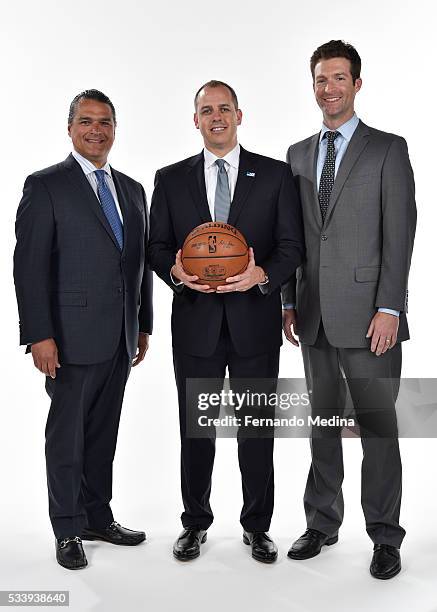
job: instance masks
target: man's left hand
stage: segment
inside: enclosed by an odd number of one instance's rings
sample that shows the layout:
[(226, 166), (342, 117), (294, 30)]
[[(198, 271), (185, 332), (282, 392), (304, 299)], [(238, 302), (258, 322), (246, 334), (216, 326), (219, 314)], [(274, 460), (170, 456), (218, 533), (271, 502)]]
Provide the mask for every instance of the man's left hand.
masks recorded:
[(399, 324), (399, 319), (397, 316), (387, 313), (381, 312), (377, 312), (372, 319), (366, 335), (367, 338), (372, 338), (370, 350), (379, 356), (394, 346), (396, 343)]
[(216, 288), (217, 293), (236, 292), (236, 291), (241, 292), (247, 291), (256, 285), (265, 281), (265, 273), (263, 269), (255, 264), (254, 252), (251, 246), (249, 249), (249, 261), (247, 269), (243, 273), (226, 279), (226, 285), (220, 286)]
[(132, 363), (132, 367), (134, 367), (143, 361), (144, 358), (149, 346), (149, 334), (141, 332), (139, 332), (138, 339), (138, 347), (137, 352), (134, 359)]

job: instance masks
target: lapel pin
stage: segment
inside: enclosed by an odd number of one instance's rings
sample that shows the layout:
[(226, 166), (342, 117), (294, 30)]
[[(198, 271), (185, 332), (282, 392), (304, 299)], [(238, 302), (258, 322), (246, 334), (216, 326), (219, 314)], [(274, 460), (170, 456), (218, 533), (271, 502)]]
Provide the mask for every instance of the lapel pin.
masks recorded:
[(251, 177), (255, 177), (255, 172), (253, 172), (247, 171), (246, 174), (246, 176)]

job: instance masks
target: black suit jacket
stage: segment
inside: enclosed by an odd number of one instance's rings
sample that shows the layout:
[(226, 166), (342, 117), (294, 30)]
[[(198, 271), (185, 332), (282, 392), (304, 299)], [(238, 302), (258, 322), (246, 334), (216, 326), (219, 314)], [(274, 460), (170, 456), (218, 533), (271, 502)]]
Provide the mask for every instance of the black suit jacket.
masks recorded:
[(238, 177), (228, 222), (240, 230), (254, 250), (256, 263), (264, 268), (270, 279), (265, 296), (257, 286), (248, 291), (223, 295), (198, 293), (186, 287), (180, 289), (173, 284), (170, 275), (176, 252), (182, 245), (188, 233), (199, 224), (211, 221), (205, 186), (203, 153), (157, 171), (151, 208), (149, 252), (152, 269), (175, 291), (172, 315), (172, 330), (173, 346), (186, 353), (197, 356), (211, 356), (217, 345), (224, 312), (233, 343), (240, 356), (250, 356), (271, 351), (282, 344), (280, 287), (295, 271), (303, 256), (303, 243), (301, 209), (290, 168), (285, 163), (249, 152), (241, 148)]
[(129, 355), (134, 356), (136, 350), (139, 330), (150, 333), (152, 329), (152, 278), (147, 263), (146, 242), (148, 226), (145, 194), (141, 184), (111, 168), (120, 206), (123, 214), (124, 246), (121, 252), (99, 202), (83, 171), (71, 154), (65, 161), (31, 175), (26, 180), (21, 201), (17, 212), (16, 231), (17, 242), (14, 257), (14, 276), (20, 321), (20, 344), (31, 344), (53, 336), (57, 344), (61, 363), (89, 364), (102, 362), (112, 357), (116, 350), (123, 330)]

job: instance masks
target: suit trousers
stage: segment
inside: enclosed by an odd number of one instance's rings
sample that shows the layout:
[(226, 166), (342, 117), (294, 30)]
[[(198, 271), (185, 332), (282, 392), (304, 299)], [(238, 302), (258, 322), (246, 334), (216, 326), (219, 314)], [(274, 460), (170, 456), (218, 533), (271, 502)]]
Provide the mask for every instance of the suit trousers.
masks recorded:
[[(307, 385), (311, 392), (311, 414), (327, 418), (334, 416), (343, 417), (348, 400), (352, 400), (355, 417), (355, 422), (359, 424), (363, 454), (361, 478), (361, 501), (365, 519), (367, 533), (374, 543), (387, 544), (400, 548), (405, 532), (399, 524), (402, 480), (402, 467), (399, 449), (395, 403), (398, 394), (401, 369), (401, 347), (400, 343), (378, 357), (367, 348), (336, 348), (329, 344), (321, 323), (317, 339), (314, 345), (302, 345), (302, 349)], [(330, 536), (336, 535), (343, 519), (344, 505), (342, 492), (343, 466), (341, 427), (330, 428), (313, 426), (311, 437), (312, 463), (309, 472), (304, 498), (307, 526)]]
[[(211, 391), (220, 392), (227, 367), (229, 372), (231, 386), (234, 390), (233, 379), (256, 378), (276, 381), (279, 368), (279, 348), (270, 352), (248, 357), (241, 357), (234, 347), (224, 315), (223, 322), (217, 347), (213, 355), (205, 358), (190, 355), (178, 350), (173, 351), (174, 367), (178, 392), (181, 444), (181, 485), (184, 510), (181, 516), (182, 523), (185, 528), (194, 527), (207, 530), (214, 519), (210, 504), (211, 481), (215, 452), (215, 432), (203, 438), (188, 437), (186, 423), (186, 406), (187, 402), (186, 383), (188, 378), (205, 379), (217, 379), (212, 384)], [(243, 504), (240, 519), (243, 528), (249, 531), (268, 531), (273, 511), (274, 498), (273, 435), (266, 437), (242, 437), (240, 428), (238, 439), (238, 458), (242, 478)]]
[(46, 460), (50, 518), (56, 538), (80, 535), (84, 526), (99, 528), (107, 527), (113, 520), (110, 502), (112, 495), (112, 467), (115, 451), (123, 396), (131, 365), (123, 333), (117, 351), (109, 361), (91, 365), (79, 365), (61, 364), (54, 379), (46, 377), (46, 389), (52, 400), (46, 427)]

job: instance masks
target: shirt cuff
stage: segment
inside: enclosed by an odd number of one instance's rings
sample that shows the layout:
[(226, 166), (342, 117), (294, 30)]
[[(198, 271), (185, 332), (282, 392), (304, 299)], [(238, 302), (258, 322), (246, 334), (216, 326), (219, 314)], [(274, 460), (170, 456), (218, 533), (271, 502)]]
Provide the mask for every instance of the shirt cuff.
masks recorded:
[(262, 294), (265, 295), (268, 293), (269, 282), (268, 281), (263, 283), (258, 284), (258, 287)]
[(176, 280), (173, 276), (171, 272), (170, 273), (170, 277), (173, 284), (173, 285), (178, 286), (185, 284), (180, 280)]
[(381, 312), (393, 315), (399, 317), (400, 313), (401, 312), (396, 310), (385, 308), (378, 308), (378, 312)]
[(282, 309), (287, 310), (291, 309), (295, 309), (295, 304), (291, 303), (286, 303), (282, 304)]

